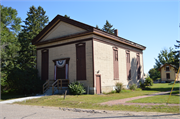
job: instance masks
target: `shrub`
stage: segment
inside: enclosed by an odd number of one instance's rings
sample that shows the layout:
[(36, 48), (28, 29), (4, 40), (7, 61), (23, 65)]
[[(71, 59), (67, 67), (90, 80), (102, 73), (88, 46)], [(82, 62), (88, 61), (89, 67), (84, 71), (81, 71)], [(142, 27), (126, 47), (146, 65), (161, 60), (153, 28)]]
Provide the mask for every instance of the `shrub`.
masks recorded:
[(83, 84), (82, 84), (78, 82), (72, 82), (72, 83), (68, 85), (69, 89), (71, 94), (76, 95), (80, 95), (86, 92), (85, 91)]
[(139, 82), (139, 86), (142, 90), (145, 89), (145, 83), (142, 83), (140, 80)]
[(117, 93), (120, 93), (123, 87), (123, 84), (119, 82), (117, 82), (115, 86), (117, 87), (115, 89)]
[(15, 67), (16, 68), (14, 68), (8, 72), (8, 75), (6, 81), (8, 84), (8, 86), (12, 89), (10, 90), (18, 94), (27, 94), (38, 93), (42, 93), (42, 86), (44, 82), (44, 81), (39, 79), (41, 78), (38, 75), (38, 70), (34, 68), (27, 68), (26, 70)]
[(130, 90), (136, 90), (137, 86), (136, 84), (131, 84), (129, 87)]
[(147, 86), (152, 86), (153, 84), (153, 80), (149, 77), (147, 77), (144, 83), (146, 87)]

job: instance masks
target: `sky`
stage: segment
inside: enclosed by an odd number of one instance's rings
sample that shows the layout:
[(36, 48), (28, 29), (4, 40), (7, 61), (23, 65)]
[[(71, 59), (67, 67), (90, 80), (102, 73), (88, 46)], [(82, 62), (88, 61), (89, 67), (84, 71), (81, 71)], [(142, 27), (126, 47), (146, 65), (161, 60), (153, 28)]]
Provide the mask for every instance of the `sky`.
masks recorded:
[(175, 40), (180, 40), (180, 33), (179, 35), (180, 29), (180, 0), (0, 0), (0, 4), (6, 7), (11, 7), (17, 10), (19, 16), (23, 21), (26, 19), (28, 10), (33, 4), (36, 8), (40, 5), (46, 12), (46, 14), (49, 18), (50, 22), (57, 14), (62, 15), (68, 15), (72, 19), (76, 20), (95, 27), (97, 24), (101, 29), (107, 20), (113, 25), (113, 28), (118, 29), (118, 34), (119, 36), (134, 42), (142, 45), (146, 47), (146, 50), (143, 51), (144, 73), (148, 73), (148, 72), (155, 64), (155, 59), (162, 50), (167, 49), (171, 47), (175, 49), (174, 45), (177, 44)]

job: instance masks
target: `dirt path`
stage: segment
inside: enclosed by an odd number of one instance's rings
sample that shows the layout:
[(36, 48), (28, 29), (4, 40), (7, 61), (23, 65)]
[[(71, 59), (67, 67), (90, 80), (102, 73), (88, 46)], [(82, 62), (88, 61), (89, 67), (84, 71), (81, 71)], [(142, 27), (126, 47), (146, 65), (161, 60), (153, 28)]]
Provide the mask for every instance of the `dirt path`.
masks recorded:
[[(106, 102), (101, 103), (101, 105), (116, 105), (120, 104), (125, 105), (167, 105), (164, 103), (159, 104), (157, 103), (127, 103), (125, 102), (130, 101), (143, 98), (150, 97), (158, 95), (163, 95), (171, 92), (172, 91), (169, 91), (165, 92), (161, 92), (148, 95), (143, 96), (139, 96), (135, 97), (122, 99), (118, 100), (114, 100)], [(180, 104), (168, 104), (168, 106), (180, 106)]]

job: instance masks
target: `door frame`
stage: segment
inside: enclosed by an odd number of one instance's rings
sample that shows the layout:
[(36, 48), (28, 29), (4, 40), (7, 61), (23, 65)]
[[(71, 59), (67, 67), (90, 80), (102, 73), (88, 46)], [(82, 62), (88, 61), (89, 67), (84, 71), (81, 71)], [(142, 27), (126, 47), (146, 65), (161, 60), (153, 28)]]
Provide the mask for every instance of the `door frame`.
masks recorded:
[(102, 91), (101, 90), (101, 74), (97, 74), (95, 75), (96, 77), (96, 95), (97, 93), (97, 76), (99, 76), (100, 77), (99, 81), (100, 79), (100, 94)]

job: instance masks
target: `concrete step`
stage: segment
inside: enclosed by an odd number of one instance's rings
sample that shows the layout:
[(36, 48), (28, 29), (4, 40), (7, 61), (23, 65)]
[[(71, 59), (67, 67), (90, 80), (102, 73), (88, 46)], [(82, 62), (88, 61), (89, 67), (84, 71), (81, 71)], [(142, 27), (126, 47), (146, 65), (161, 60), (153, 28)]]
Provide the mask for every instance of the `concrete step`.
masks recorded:
[[(57, 87), (54, 88), (55, 90), (54, 94), (64, 94), (67, 89), (67, 94), (69, 94), (69, 90), (68, 87), (62, 87), (62, 89), (58, 90)], [(46, 95), (52, 95), (52, 87), (48, 87), (50, 88), (43, 94)]]

